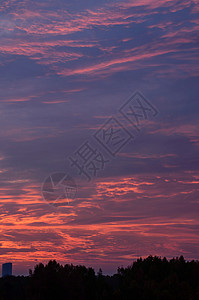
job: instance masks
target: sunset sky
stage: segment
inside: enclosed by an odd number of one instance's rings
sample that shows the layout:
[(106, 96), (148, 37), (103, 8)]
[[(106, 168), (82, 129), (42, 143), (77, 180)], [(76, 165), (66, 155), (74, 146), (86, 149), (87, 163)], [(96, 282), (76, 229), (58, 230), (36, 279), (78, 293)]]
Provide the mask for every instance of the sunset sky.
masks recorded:
[[(115, 272), (118, 266), (127, 266), (140, 256), (157, 255), (170, 258), (182, 255), (188, 260), (199, 259), (199, 124), (198, 120), (199, 106), (199, 0), (128, 0), (124, 1), (66, 0), (8, 0), (0, 2), (0, 194), (0, 263), (13, 262), (14, 274), (25, 274), (37, 263), (55, 259), (62, 264), (71, 263), (95, 267), (96, 272), (100, 266), (105, 274)], [(68, 202), (57, 205), (44, 200), (41, 190), (45, 178), (54, 173), (65, 173), (73, 177), (77, 185), (77, 196)], [(87, 141), (107, 158), (108, 162), (95, 178), (89, 181), (71, 163), (69, 157), (75, 157), (75, 152)], [(95, 138), (96, 132), (113, 116), (133, 138), (112, 157)], [(141, 128), (139, 132), (121, 113), (120, 109), (136, 91), (140, 92), (152, 107), (159, 112), (155, 115), (148, 111), (147, 119), (140, 117)]]

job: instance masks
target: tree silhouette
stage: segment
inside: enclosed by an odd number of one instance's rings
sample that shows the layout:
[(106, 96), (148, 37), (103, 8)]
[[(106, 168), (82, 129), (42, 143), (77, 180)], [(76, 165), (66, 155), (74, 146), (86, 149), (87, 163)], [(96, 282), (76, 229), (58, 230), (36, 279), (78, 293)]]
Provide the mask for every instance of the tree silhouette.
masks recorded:
[(55, 300), (70, 299), (85, 300), (126, 300), (130, 299), (149, 300), (199, 300), (199, 261), (194, 261), (186, 262), (183, 256), (169, 260), (156, 256), (149, 256), (144, 259), (140, 258), (131, 265), (125, 268), (119, 267), (117, 273), (111, 276), (104, 276), (100, 268), (96, 276), (94, 269), (79, 265), (75, 266), (71, 264), (61, 265), (54, 260), (49, 261), (46, 265), (40, 263), (35, 266), (34, 271), (30, 270), (28, 277), (20, 276), (11, 276), (0, 278), (0, 300)]

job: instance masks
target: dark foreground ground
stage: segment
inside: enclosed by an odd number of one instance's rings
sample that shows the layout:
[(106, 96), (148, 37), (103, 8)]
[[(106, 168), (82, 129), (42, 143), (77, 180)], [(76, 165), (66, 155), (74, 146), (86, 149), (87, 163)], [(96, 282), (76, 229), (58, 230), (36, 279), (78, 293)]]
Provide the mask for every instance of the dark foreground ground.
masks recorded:
[(175, 299), (192, 300), (199, 299), (199, 261), (186, 262), (183, 257), (173, 259), (169, 261), (165, 258), (162, 258), (149, 256), (147, 259), (139, 259), (130, 266), (126, 268), (118, 268), (118, 272), (112, 276), (104, 276), (100, 270), (96, 276), (93, 268), (87, 268), (83, 266), (78, 266), (68, 265), (62, 266), (55, 261), (51, 261), (45, 266), (41, 264), (36, 265), (34, 271), (30, 271), (30, 275), (26, 277), (21, 276), (13, 277), (15, 276), (0, 278), (0, 300), (65, 300), (69, 299), (73, 300), (90, 300), (130, 299), (143, 300), (166, 300)]

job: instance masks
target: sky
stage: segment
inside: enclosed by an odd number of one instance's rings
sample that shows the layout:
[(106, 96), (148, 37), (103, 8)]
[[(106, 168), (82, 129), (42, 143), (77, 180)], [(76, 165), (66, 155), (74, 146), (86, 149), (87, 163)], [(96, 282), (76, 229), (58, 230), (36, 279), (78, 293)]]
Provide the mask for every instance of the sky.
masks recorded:
[[(199, 0), (131, 0), (123, 1), (101, 0), (68, 1), (58, 0), (8, 0), (0, 2), (0, 188), (0, 263), (12, 262), (14, 274), (28, 274), (28, 269), (40, 262), (46, 263), (52, 258), (63, 264), (70, 263), (91, 266), (97, 271), (100, 266), (105, 274), (112, 274), (120, 266), (127, 266), (140, 257), (155, 255), (170, 258), (182, 255), (188, 260), (199, 259), (199, 178), (198, 168), (199, 132), (198, 120), (199, 104), (198, 100), (199, 88)], [(71, 194), (65, 193), (72, 185)], [(94, 171), (94, 162), (99, 167)], [(115, 138), (109, 133), (115, 131)]]

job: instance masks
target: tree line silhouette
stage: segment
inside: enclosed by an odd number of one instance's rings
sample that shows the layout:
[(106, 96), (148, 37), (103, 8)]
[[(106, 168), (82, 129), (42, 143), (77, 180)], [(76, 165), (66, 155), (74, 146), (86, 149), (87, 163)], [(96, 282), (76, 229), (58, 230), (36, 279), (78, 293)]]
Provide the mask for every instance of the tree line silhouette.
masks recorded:
[(131, 265), (125, 268), (119, 267), (117, 273), (111, 276), (103, 275), (102, 269), (96, 275), (94, 269), (79, 265), (75, 266), (71, 264), (61, 265), (54, 260), (49, 261), (46, 265), (41, 263), (36, 265), (33, 271), (29, 270), (29, 276), (11, 276), (0, 278), (0, 300), (67, 300), (124, 300), (181, 300), (199, 300), (199, 261), (186, 261), (182, 256), (169, 260), (155, 256), (149, 256), (144, 259), (140, 258)]

